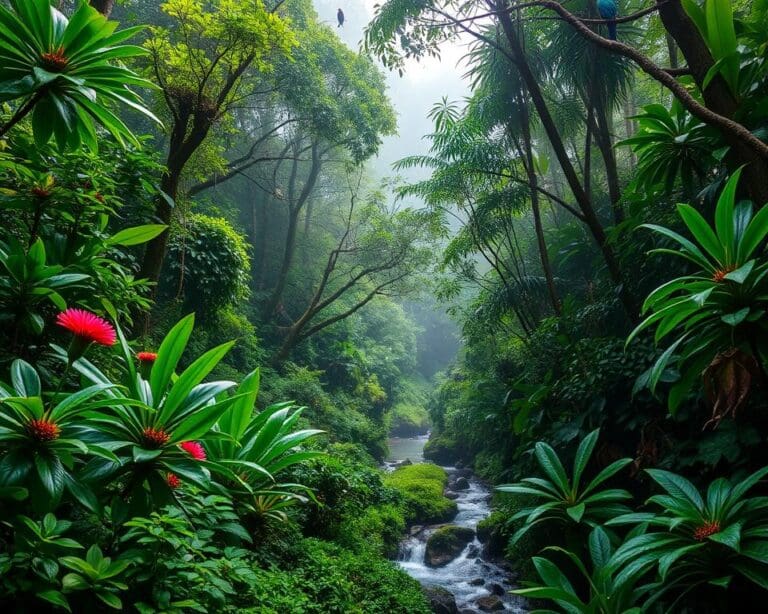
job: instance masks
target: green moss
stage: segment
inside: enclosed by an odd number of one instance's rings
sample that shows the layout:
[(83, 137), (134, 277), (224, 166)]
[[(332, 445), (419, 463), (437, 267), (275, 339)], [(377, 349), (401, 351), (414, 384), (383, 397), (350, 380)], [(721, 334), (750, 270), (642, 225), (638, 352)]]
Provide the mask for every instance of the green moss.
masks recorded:
[(415, 464), (398, 469), (384, 479), (385, 484), (398, 490), (405, 497), (406, 515), (406, 520), (412, 523), (433, 523), (446, 522), (452, 519), (457, 513), (457, 507), (455, 502), (447, 498), (443, 494), (448, 479), (447, 474), (442, 468), (431, 464)]
[(460, 446), (456, 440), (444, 434), (434, 434), (434, 433), (427, 442), (424, 448), (424, 457), (435, 462), (449, 464), (455, 462), (460, 455)]
[(453, 525), (449, 525), (438, 528), (429, 538), (427, 546), (435, 549), (444, 550), (452, 550), (463, 547), (474, 538), (474, 531), (470, 528)]

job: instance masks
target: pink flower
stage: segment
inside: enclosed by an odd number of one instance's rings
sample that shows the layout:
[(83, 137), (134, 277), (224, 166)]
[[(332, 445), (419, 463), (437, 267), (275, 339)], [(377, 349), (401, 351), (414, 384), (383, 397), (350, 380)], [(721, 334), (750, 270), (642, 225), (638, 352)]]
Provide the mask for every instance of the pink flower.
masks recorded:
[(85, 310), (73, 308), (69, 308), (59, 314), (56, 321), (58, 325), (72, 332), (77, 338), (88, 343), (93, 342), (107, 346), (112, 346), (116, 340), (116, 334), (114, 329), (111, 324), (102, 318)]
[(166, 481), (168, 485), (171, 489), (178, 489), (181, 485), (181, 480), (176, 475), (172, 473), (168, 473), (166, 476)]
[(151, 364), (155, 362), (157, 358), (157, 353), (145, 351), (137, 352), (137, 359), (142, 363), (147, 363)]
[(180, 447), (196, 460), (206, 460), (206, 455), (205, 450), (201, 444), (195, 441), (188, 441), (180, 444)]

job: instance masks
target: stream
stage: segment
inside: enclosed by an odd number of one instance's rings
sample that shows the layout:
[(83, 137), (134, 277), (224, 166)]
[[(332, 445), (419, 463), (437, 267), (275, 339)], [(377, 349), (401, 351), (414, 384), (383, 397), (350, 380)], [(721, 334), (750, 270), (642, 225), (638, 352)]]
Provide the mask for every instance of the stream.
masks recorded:
[[(398, 563), (407, 573), (416, 579), (425, 587), (438, 586), (448, 590), (455, 598), (457, 607), (461, 614), (467, 614), (485, 611), (503, 611), (521, 613), (527, 612), (522, 599), (507, 592), (512, 586), (510, 573), (494, 562), (484, 559), (483, 546), (476, 537), (466, 546), (461, 554), (446, 565), (439, 567), (428, 567), (424, 562), (427, 539), (439, 525), (412, 529), (412, 535), (402, 542)], [(490, 489), (466, 470), (458, 470), (453, 467), (444, 467), (452, 480), (460, 473), (469, 479), (469, 488), (458, 492), (457, 504), (459, 513), (450, 524), (476, 529), (477, 523), (487, 517), (491, 512), (489, 504), (491, 495)], [(389, 442), (390, 448), (389, 467), (406, 459), (416, 462), (423, 462), (423, 447), (427, 440), (426, 436), (412, 439), (391, 438)], [(494, 609), (488, 609), (489, 600), (483, 600), (493, 595), (499, 598)]]

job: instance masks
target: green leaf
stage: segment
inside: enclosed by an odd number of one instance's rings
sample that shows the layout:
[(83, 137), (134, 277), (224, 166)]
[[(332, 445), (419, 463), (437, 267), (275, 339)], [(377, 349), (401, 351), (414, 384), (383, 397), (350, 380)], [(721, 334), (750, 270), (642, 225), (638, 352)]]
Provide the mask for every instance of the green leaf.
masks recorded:
[(194, 314), (189, 314), (177, 323), (166, 336), (157, 352), (158, 356), (152, 368), (150, 381), (152, 396), (156, 403), (160, 403), (167, 389), (179, 361), (188, 342), (194, 327)]
[(743, 265), (737, 269), (725, 275), (724, 279), (732, 281), (739, 284), (743, 284), (747, 277), (749, 276), (753, 269), (755, 264), (755, 260), (750, 260)]
[[(234, 342), (227, 342), (208, 351), (193, 362), (178, 378), (174, 383), (163, 404), (158, 419), (160, 424), (166, 425), (170, 428), (174, 428), (173, 418), (176, 411), (192, 390), (196, 386), (211, 372), (233, 346)], [(153, 376), (157, 365), (157, 360), (153, 368)]]
[(667, 471), (655, 469), (649, 469), (645, 471), (673, 497), (680, 498), (689, 501), (699, 512), (703, 512), (704, 503), (698, 491), (693, 484), (681, 476)]
[(105, 590), (96, 590), (96, 596), (106, 604), (113, 609), (122, 610), (122, 603), (119, 597), (113, 593), (109, 592)]
[(143, 244), (153, 239), (167, 229), (167, 225), (152, 224), (154, 225), (143, 225), (125, 229), (117, 233), (107, 240), (108, 245), (132, 246)]
[(58, 457), (50, 457), (37, 454), (35, 457), (35, 466), (41, 482), (48, 493), (54, 501), (58, 501), (64, 489), (64, 469)]
[(133, 460), (137, 463), (146, 463), (154, 460), (163, 454), (163, 449), (155, 449), (151, 450), (143, 448), (139, 446), (133, 446), (132, 451)]
[(39, 397), (41, 394), (41, 383), (38, 375), (34, 368), (24, 360), (16, 359), (11, 366), (11, 382), (18, 395), (22, 397)]
[(725, 323), (731, 326), (736, 326), (740, 324), (745, 320), (748, 315), (750, 311), (750, 307), (745, 307), (736, 312), (727, 314), (721, 316), (721, 320)]
[(51, 589), (42, 591), (36, 593), (36, 597), (37, 597), (62, 608), (70, 612), (71, 610), (65, 596), (59, 591)]
[(570, 493), (570, 488), (567, 476), (560, 460), (553, 448), (544, 442), (538, 442), (535, 447), (535, 455), (538, 462), (541, 467), (547, 475), (560, 489), (562, 494), (566, 495)]
[(260, 384), (260, 370), (256, 369), (245, 378), (237, 389), (238, 400), (232, 405), (231, 409), (222, 416), (218, 423), (219, 428), (225, 433), (231, 436), (233, 440), (240, 441), (252, 417)]
[(692, 206), (685, 204), (678, 204), (677, 209), (683, 221), (689, 229), (697, 241), (709, 255), (723, 266), (727, 265), (725, 250), (712, 229), (703, 217)]
[(609, 537), (603, 528), (597, 526), (590, 534), (588, 540), (589, 549), (591, 558), (596, 569), (604, 567), (608, 564), (612, 550)]
[(737, 261), (743, 261), (751, 256), (754, 251), (760, 244), (768, 233), (768, 206), (763, 206), (757, 213), (751, 221), (744, 232), (739, 243), (737, 254)]
[(741, 523), (734, 523), (723, 530), (709, 536), (709, 540), (722, 544), (738, 552), (740, 551), (741, 533)]
[(582, 474), (594, 450), (599, 434), (599, 428), (586, 436), (578, 447), (574, 461), (573, 476), (573, 489), (577, 491)]
[(705, 5), (707, 41), (715, 59), (720, 59), (737, 52), (737, 42), (732, 11), (731, 0), (707, 0)]
[(586, 507), (584, 503), (579, 504), (566, 508), (566, 512), (570, 518), (574, 520), (574, 522), (579, 523), (583, 517)]
[(706, 38), (707, 36), (707, 23), (706, 16), (702, 7), (696, 0), (681, 0), (685, 11), (694, 23), (701, 34)]

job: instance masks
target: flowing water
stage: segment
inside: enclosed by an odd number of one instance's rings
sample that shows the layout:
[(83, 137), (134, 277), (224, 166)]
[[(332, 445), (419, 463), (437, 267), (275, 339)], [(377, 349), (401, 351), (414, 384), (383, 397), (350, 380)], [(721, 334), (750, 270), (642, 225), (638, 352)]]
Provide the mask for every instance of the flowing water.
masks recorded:
[[(444, 588), (454, 595), (460, 612), (479, 612), (478, 599), (496, 594), (503, 603), (506, 612), (526, 613), (523, 601), (507, 592), (511, 587), (509, 572), (490, 560), (485, 560), (482, 544), (475, 538), (456, 559), (444, 566), (434, 568), (426, 565), (424, 561), (427, 539), (438, 527), (427, 526), (422, 528), (414, 527), (414, 533), (402, 543), (398, 564), (410, 575), (426, 586), (435, 585)], [(459, 512), (451, 524), (475, 529), (479, 521), (491, 514), (489, 504), (491, 493), (487, 486), (472, 476), (468, 476), (469, 489), (458, 492), (459, 496), (456, 500)], [(390, 441), (390, 463), (408, 458), (417, 463), (423, 456), (414, 454), (416, 439)], [(458, 472), (454, 467), (444, 467), (452, 476)], [(420, 442), (423, 449), (426, 436)]]

